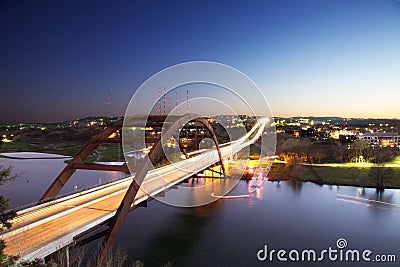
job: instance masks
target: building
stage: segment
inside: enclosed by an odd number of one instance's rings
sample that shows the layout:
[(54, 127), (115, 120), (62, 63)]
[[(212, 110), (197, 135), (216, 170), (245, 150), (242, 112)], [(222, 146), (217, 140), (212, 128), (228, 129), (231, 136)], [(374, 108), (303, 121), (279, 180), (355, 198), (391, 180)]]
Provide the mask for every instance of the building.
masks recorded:
[(392, 147), (396, 147), (400, 148), (400, 137), (399, 133), (395, 132), (368, 132), (364, 133), (360, 133), (357, 137), (357, 139), (367, 141), (371, 146)]
[(343, 143), (352, 142), (356, 141), (357, 140), (357, 136), (354, 134), (340, 134), (338, 140)]

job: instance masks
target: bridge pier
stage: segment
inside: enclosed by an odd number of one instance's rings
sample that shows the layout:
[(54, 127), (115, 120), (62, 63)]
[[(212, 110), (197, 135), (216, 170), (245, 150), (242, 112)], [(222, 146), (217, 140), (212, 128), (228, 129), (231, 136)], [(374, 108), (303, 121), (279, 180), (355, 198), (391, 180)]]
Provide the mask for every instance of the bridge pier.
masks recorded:
[(69, 246), (67, 246), (65, 250), (66, 263), (66, 267), (70, 267), (70, 259)]

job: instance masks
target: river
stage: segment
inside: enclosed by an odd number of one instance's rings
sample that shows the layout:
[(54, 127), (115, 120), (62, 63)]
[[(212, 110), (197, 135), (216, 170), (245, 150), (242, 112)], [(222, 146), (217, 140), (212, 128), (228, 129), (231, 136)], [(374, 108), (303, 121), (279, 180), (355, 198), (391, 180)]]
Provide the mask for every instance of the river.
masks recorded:
[[(398, 228), (400, 224), (400, 190), (390, 189), (378, 194), (374, 189), (365, 189), (348, 186), (321, 186), (310, 183), (276, 182), (266, 182), (250, 194), (249, 198), (221, 199), (209, 205), (196, 208), (178, 208), (167, 205), (156, 200), (150, 201), (148, 207), (136, 209), (128, 215), (116, 245), (125, 249), (131, 260), (141, 260), (147, 266), (163, 266), (169, 262), (174, 266), (260, 266), (271, 265), (270, 258), (263, 260), (266, 246), (270, 257), (272, 250), (285, 250), (288, 262), (284, 263), (279, 260), (276, 254), (272, 256), (272, 264), (286, 266), (310, 266), (310, 262), (304, 261), (292, 262), (288, 255), (291, 250), (301, 251), (308, 249), (316, 250), (317, 258), (322, 250), (330, 248), (339, 250), (337, 240), (341, 238), (347, 242), (347, 247), (340, 249), (345, 252), (350, 249), (359, 251), (370, 250), (373, 254), (368, 258), (373, 260), (375, 256), (392, 254), (396, 256), (397, 263), (381, 263), (382, 266), (397, 266), (400, 259), (400, 232)], [(64, 159), (16, 159), (0, 158), (0, 165), (13, 166), (13, 173), (19, 174), (16, 179), (0, 187), (0, 194), (10, 198), (10, 207), (18, 207), (37, 201), (50, 183), (65, 166)], [(77, 171), (62, 193), (70, 192), (120, 178), (122, 174), (115, 172)], [(367, 263), (362, 259), (358, 262), (347, 262), (339, 259), (331, 260), (325, 255), (323, 266), (379, 266), (377, 262)], [(247, 194), (249, 190), (249, 183), (241, 180), (229, 195)]]

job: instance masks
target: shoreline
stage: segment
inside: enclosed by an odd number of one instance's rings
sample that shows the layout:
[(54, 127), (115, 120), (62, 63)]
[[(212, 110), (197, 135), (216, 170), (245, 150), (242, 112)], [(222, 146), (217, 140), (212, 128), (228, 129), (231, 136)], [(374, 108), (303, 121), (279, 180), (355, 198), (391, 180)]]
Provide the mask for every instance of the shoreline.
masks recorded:
[(310, 182), (316, 184), (323, 185), (349, 186), (367, 188), (372, 188), (380, 190), (385, 189), (400, 189), (400, 168), (384, 167), (382, 168), (392, 169), (392, 175), (383, 179), (383, 189), (377, 188), (377, 178), (372, 176), (370, 172), (371, 168), (369, 167), (344, 166), (340, 167), (334, 166), (317, 166), (310, 164), (305, 165), (301, 164), (295, 165), (291, 167), (286, 163), (278, 162), (271, 165), (271, 169), (268, 175), (268, 181), (279, 181)]
[(9, 152), (5, 153), (0, 153), (0, 157), (2, 158), (11, 159), (23, 160), (42, 159), (67, 159), (72, 158), (71, 156), (67, 156), (58, 154), (54, 154), (37, 152)]
[[(291, 182), (308, 183), (312, 183), (321, 186), (325, 185), (332, 186), (347, 186), (354, 187), (367, 188), (380, 190), (373, 186), (366, 186), (358, 184), (351, 184), (331, 183), (325, 182), (319, 183), (315, 181), (311, 180), (297, 180), (294, 178), (279, 179), (273, 178), (268, 178), (267, 181), (274, 182), (278, 182), (278, 183), (282, 181), (285, 182)], [(386, 187), (382, 189), (384, 190), (387, 189), (393, 189), (400, 190), (400, 187)]]
[[(285, 181), (300, 182), (310, 182), (318, 185), (345, 186), (379, 189), (376, 185), (376, 180), (370, 176), (370, 170), (373, 165), (370, 163), (357, 164), (351, 163), (326, 163), (318, 164), (302, 163), (290, 166), (287, 162), (279, 161), (275, 161), (271, 166), (268, 176), (268, 181), (275, 182)], [(60, 159), (68, 160), (74, 157), (64, 155), (48, 153), (34, 152), (10, 152), (6, 153), (0, 153), (0, 158), (21, 160)], [(393, 173), (391, 177), (385, 178), (383, 182), (383, 189), (400, 189), (400, 164), (388, 163), (383, 168), (392, 169)], [(250, 176), (244, 174), (240, 180), (251, 180)], [(293, 170), (291, 166), (298, 169)]]

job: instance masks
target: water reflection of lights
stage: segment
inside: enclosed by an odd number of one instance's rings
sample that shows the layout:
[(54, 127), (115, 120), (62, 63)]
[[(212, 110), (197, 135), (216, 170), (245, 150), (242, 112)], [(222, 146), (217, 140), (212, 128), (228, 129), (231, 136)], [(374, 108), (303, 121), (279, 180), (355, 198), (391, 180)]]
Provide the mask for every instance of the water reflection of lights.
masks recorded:
[(213, 196), (211, 197), (226, 199), (244, 198), (247, 198), (251, 196), (249, 194), (239, 195), (232, 195), (218, 196), (214, 194), (214, 191), (211, 195)]
[(365, 205), (367, 207), (372, 207), (380, 209), (384, 209), (384, 210), (388, 209), (387, 207), (383, 207), (371, 204), (364, 202), (361, 201), (348, 199), (337, 197), (336, 199), (339, 201), (353, 204), (360, 205)]
[(357, 190), (357, 194), (358, 196), (362, 196), (365, 195), (365, 189), (363, 188), (358, 188)]
[(181, 187), (201, 187), (209, 185), (212, 185), (212, 190), (209, 195), (213, 198), (230, 199), (243, 199), (248, 198), (250, 199), (248, 204), (251, 206), (254, 204), (254, 199), (261, 199), (263, 196), (263, 182), (267, 179), (265, 170), (258, 169), (254, 169), (254, 179), (247, 182), (247, 193), (230, 194), (224, 195), (219, 193), (224, 192), (223, 188), (227, 187), (226, 183), (231, 181), (229, 179), (227, 180), (221, 175), (208, 170), (194, 177), (189, 178), (186, 183), (180, 184)]
[(389, 206), (400, 207), (400, 204), (392, 203), (376, 200), (370, 199), (354, 196), (347, 195), (341, 194), (337, 194), (338, 197), (336, 198), (340, 201), (344, 201), (357, 204), (364, 204), (367, 206), (372, 206), (377, 207), (377, 205), (371, 205), (374, 204), (380, 204)]
[(260, 186), (259, 188), (256, 189), (255, 193), (256, 193), (255, 197), (258, 199), (261, 199), (262, 195), (261, 194), (262, 190)]
[(263, 190), (263, 186), (262, 183), (259, 187), (255, 188), (255, 189), (250, 187), (250, 184), (249, 187), (249, 199), (250, 199), (247, 204), (248, 207), (251, 208), (253, 207), (256, 202), (256, 199), (262, 199), (263, 193), (262, 195)]
[(255, 204), (254, 199), (263, 199), (264, 181), (267, 180), (268, 168), (258, 168), (257, 173), (253, 176), (252, 181), (252, 183), (256, 183), (256, 186), (250, 184), (248, 188), (250, 194), (253, 198), (253, 201), (249, 202), (247, 206), (251, 207)]
[(248, 167), (248, 172), (249, 174), (253, 174), (254, 172), (254, 168), (252, 167)]
[(258, 189), (261, 188), (264, 182), (267, 178), (263, 172), (261, 171), (257, 172), (259, 173), (254, 174), (248, 186), (248, 191), (250, 192), (254, 192)]
[(254, 198), (261, 199), (262, 197), (263, 185), (258, 186), (260, 187), (254, 188), (250, 188), (249, 186), (249, 196)]

